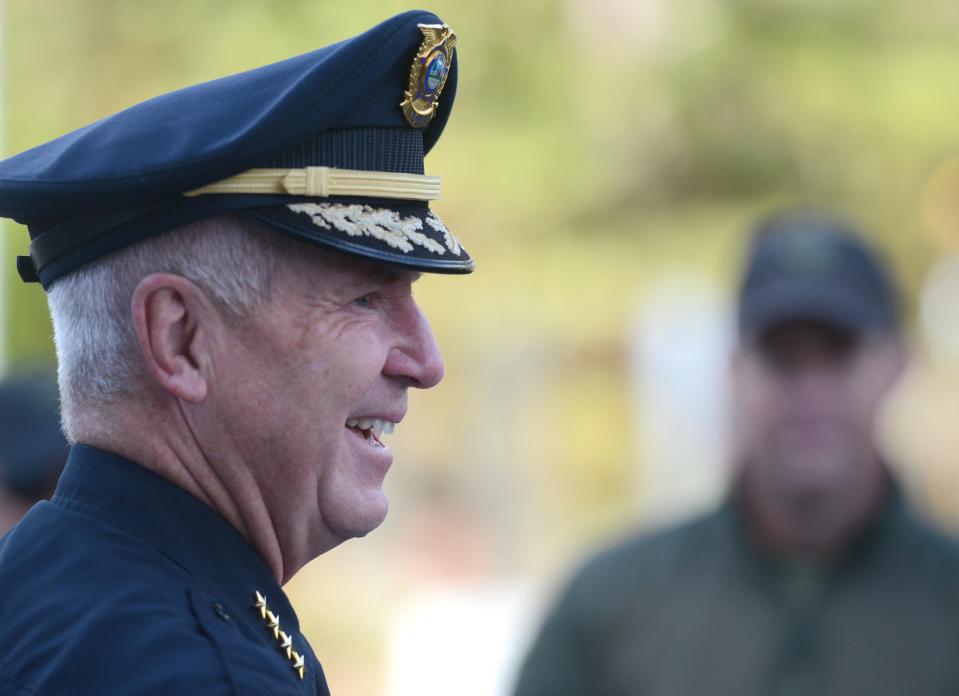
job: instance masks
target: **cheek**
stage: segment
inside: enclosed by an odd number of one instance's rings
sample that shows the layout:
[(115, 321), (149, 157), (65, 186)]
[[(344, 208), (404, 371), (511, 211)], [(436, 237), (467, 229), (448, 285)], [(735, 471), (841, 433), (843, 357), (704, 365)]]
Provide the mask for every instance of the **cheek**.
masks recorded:
[(735, 383), (733, 393), (733, 422), (732, 445), (734, 458), (738, 460), (746, 459), (754, 455), (764, 433), (768, 432), (769, 409), (766, 405), (769, 396), (762, 390), (759, 382), (743, 377)]
[(750, 371), (739, 381), (735, 392), (736, 408), (744, 427), (753, 431), (764, 428), (765, 424), (773, 422), (777, 416), (781, 395), (781, 389), (775, 382), (756, 371)]
[(370, 390), (382, 372), (388, 351), (375, 331), (367, 329), (337, 333), (335, 340), (319, 340), (304, 357), (309, 356), (305, 361), (298, 382), (311, 392), (306, 397), (324, 412), (333, 411), (344, 417), (362, 405), (363, 398)]

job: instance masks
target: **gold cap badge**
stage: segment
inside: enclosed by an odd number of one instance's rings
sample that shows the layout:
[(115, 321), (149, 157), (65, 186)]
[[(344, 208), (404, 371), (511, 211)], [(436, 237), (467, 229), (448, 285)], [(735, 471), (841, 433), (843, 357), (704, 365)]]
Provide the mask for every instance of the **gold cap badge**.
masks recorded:
[(435, 115), (440, 94), (444, 87), (452, 65), (453, 53), (457, 38), (447, 24), (435, 25), (419, 24), (424, 38), (414, 58), (411, 68), (408, 88), (400, 105), (407, 121), (413, 128), (425, 128)]

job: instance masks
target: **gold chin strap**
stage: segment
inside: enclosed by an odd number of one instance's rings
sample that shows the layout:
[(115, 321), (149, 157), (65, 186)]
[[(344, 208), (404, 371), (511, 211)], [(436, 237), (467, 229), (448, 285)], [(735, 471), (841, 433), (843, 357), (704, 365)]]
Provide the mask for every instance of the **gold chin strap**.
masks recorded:
[(431, 201), (439, 199), (441, 195), (440, 177), (413, 174), (341, 169), (326, 167), (306, 167), (297, 169), (253, 169), (185, 193), (189, 197), (211, 194), (239, 194), (294, 195), (315, 197), (350, 196)]

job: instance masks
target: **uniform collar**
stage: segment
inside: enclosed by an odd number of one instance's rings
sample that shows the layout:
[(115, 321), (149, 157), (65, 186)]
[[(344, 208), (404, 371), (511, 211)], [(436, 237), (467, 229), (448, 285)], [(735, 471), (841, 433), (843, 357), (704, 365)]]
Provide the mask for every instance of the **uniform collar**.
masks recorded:
[(241, 534), (211, 507), (179, 487), (142, 466), (119, 455), (87, 445), (79, 444), (73, 447), (53, 498), (53, 503), (97, 518), (144, 540), (216, 595), (220, 595), (238, 607), (253, 604), (255, 590), (263, 593), (274, 611), (283, 617), (285, 626), (299, 632), (299, 625), (291, 605), (267, 565)]

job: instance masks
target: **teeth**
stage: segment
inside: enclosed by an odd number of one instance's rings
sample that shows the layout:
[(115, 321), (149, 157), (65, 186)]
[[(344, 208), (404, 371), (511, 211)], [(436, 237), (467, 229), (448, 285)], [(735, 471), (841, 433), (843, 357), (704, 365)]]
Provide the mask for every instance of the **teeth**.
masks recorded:
[(374, 435), (378, 437), (382, 434), (392, 434), (395, 430), (395, 423), (384, 419), (368, 418), (349, 418), (346, 422), (347, 427), (355, 428), (372, 431)]

